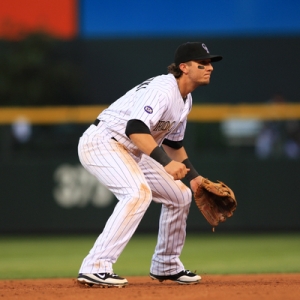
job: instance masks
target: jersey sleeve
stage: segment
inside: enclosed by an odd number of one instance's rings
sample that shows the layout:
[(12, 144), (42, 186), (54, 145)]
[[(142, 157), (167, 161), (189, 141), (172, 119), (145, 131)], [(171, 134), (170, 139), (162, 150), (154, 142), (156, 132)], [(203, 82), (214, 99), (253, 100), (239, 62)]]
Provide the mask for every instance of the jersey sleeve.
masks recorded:
[(176, 128), (173, 129), (166, 137), (166, 139), (168, 139), (172, 141), (180, 141), (184, 140), (185, 133), (187, 124), (187, 117), (190, 112), (192, 108), (192, 98), (191, 94), (188, 95), (187, 104), (187, 110), (186, 115), (185, 113), (182, 120), (180, 120), (180, 121)]
[(184, 121), (180, 122), (176, 128), (166, 136), (166, 139), (168, 139), (172, 141), (182, 141), (184, 139), (185, 129), (186, 131), (187, 120), (185, 119)]
[(143, 122), (149, 127), (150, 131), (160, 119), (164, 112), (166, 108), (166, 100), (164, 94), (160, 90), (149, 88), (145, 88), (147, 89), (142, 89), (136, 92), (135, 99), (135, 104), (131, 112), (129, 119), (137, 119)]

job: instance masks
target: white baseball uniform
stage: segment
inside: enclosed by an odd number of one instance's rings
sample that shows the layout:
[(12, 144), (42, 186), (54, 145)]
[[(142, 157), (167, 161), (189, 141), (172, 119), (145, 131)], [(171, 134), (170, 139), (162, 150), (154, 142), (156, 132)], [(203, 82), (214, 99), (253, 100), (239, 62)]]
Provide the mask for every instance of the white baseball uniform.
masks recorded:
[(175, 77), (171, 74), (154, 77), (133, 88), (98, 115), (99, 124), (90, 126), (80, 139), (78, 148), (79, 158), (83, 166), (91, 173), (115, 195), (118, 201), (113, 212), (91, 250), (82, 263), (79, 273), (112, 273), (114, 264), (135, 231), (152, 200), (162, 204), (159, 226), (158, 240), (152, 260), (150, 272), (159, 275), (174, 275), (185, 269), (179, 258), (185, 241), (186, 233), (186, 222), (192, 198), (191, 190), (179, 180), (174, 180), (172, 176), (167, 173), (162, 165), (147, 155), (143, 154), (124, 133), (129, 119), (139, 119), (149, 127), (151, 135), (160, 146), (164, 139), (175, 141), (183, 141), (187, 120), (187, 116), (192, 106), (192, 97), (189, 93), (185, 101), (182, 98)]

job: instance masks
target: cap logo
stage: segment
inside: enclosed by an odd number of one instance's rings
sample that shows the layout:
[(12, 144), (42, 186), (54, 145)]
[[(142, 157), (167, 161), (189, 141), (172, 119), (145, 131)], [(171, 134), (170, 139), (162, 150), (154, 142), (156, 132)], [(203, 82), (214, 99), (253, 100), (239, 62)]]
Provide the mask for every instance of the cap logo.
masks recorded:
[(209, 53), (209, 51), (207, 47), (204, 43), (202, 43), (202, 47), (206, 50), (207, 53)]

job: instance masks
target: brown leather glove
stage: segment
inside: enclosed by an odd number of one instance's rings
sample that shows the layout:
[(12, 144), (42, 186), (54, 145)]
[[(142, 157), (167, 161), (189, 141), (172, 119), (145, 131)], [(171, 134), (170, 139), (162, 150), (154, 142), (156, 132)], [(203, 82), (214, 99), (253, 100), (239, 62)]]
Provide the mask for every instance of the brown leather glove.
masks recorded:
[(222, 182), (219, 181), (215, 183), (205, 178), (203, 178), (202, 182), (194, 194), (194, 199), (198, 208), (203, 215), (206, 219), (213, 227), (212, 231), (220, 222), (224, 222), (228, 218), (232, 216), (234, 211), (236, 210), (237, 204), (233, 191), (226, 185)]

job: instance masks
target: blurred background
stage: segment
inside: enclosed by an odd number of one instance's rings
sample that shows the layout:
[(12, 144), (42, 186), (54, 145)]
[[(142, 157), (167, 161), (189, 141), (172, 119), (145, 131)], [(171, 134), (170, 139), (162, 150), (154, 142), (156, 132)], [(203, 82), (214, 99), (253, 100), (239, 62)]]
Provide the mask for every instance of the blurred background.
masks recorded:
[[(211, 53), (223, 55), (223, 60), (215, 64), (210, 86), (200, 88), (193, 93), (194, 108), (190, 116), (185, 141), (190, 158), (201, 175), (210, 179), (224, 181), (234, 190), (238, 201), (238, 209), (232, 218), (219, 226), (218, 230), (231, 232), (242, 231), (299, 231), (300, 192), (298, 187), (300, 179), (300, 91), (299, 86), (300, 54), (300, 2), (295, 0), (218, 0), (154, 1), (134, 0), (129, 1), (113, 0), (9, 0), (0, 3), (0, 234), (46, 233), (100, 233), (116, 202), (115, 197), (80, 166), (77, 154), (78, 138), (103, 109), (134, 86), (148, 78), (167, 72), (167, 66), (171, 63), (177, 46), (188, 41), (203, 41)], [(160, 206), (152, 203), (137, 232), (157, 232)], [(188, 230), (205, 232), (211, 229), (193, 203), (188, 221)]]

